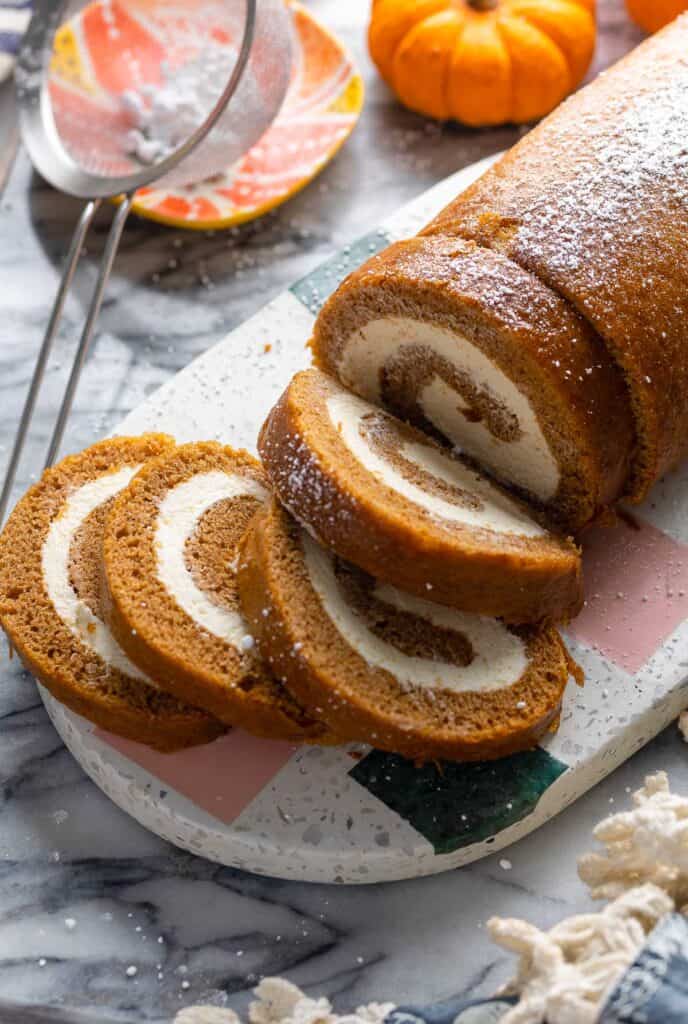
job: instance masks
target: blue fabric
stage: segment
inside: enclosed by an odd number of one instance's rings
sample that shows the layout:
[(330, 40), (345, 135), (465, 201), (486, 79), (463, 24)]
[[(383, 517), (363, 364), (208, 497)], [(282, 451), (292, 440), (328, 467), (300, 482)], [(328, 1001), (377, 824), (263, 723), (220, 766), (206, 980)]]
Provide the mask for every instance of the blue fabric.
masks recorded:
[(453, 999), (427, 1007), (408, 1006), (396, 1008), (386, 1019), (385, 1024), (498, 1024), (509, 1008), (513, 1006), (516, 1000), (508, 997), (474, 1000), (469, 1000), (465, 998)]
[[(688, 1024), (688, 920), (679, 914), (671, 914), (664, 917), (650, 935), (641, 951), (606, 1001), (600, 1013), (599, 1024)], [(517, 1000), (510, 997), (495, 997), (491, 999), (472, 1000), (464, 998), (452, 999), (426, 1007), (412, 1005), (397, 1007), (386, 1019), (385, 1024), (498, 1024)]]
[(0, 28), (0, 53), (5, 53), (14, 56), (18, 51), (20, 42), (22, 37), (17, 33), (2, 31)]
[(633, 964), (626, 972), (606, 1002), (601, 1012), (599, 1024), (686, 1024), (688, 1020), (688, 921), (678, 913), (665, 916), (653, 931)]
[(24, 26), (20, 23), (24, 20), (28, 24), (31, 6), (31, 0), (0, 0), (0, 53), (13, 58), (18, 51), (23, 36)]

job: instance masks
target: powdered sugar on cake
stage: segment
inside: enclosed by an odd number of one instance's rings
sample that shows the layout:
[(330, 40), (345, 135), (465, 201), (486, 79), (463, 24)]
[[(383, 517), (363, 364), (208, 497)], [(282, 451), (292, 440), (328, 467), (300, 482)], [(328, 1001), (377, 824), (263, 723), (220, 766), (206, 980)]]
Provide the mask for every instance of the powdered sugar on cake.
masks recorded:
[[(650, 239), (644, 211), (649, 195), (664, 196), (667, 202), (688, 203), (688, 150), (685, 137), (685, 90), (688, 85), (688, 61), (678, 61), (672, 69), (673, 81), (640, 92), (629, 67), (629, 100), (618, 86), (621, 68), (614, 69), (617, 86), (602, 124), (597, 103), (586, 104), (572, 122), (559, 115), (558, 143), (576, 158), (575, 172), (566, 182), (557, 177), (552, 203), (547, 188), (543, 186), (540, 200), (533, 203), (521, 219), (518, 235), (519, 248), (563, 272), (576, 272), (589, 288), (608, 287), (619, 250), (659, 243), (655, 231)], [(677, 76), (685, 79), (682, 88), (676, 81)], [(586, 140), (584, 151), (580, 145), (581, 136)]]
[[(437, 233), (475, 237), (503, 251), (569, 299), (590, 321), (641, 385), (651, 391), (659, 386), (652, 378), (655, 367), (680, 363), (688, 307), (685, 284), (688, 279), (679, 241), (688, 223), (688, 150), (685, 127), (688, 104), (688, 60), (680, 33), (688, 29), (688, 17), (674, 21), (673, 28), (652, 38), (587, 88), (570, 98), (437, 219), (430, 229)], [(676, 394), (669, 394), (671, 378), (666, 381), (666, 407), (673, 418), (677, 401), (683, 403), (684, 379), (676, 373)]]

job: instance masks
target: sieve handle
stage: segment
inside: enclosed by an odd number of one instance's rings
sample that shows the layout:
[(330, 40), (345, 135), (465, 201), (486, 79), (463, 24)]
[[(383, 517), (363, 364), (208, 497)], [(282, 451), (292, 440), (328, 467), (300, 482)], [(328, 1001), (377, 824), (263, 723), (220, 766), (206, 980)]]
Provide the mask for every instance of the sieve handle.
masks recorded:
[[(33, 417), (38, 396), (54, 341), (61, 319), (65, 303), (85, 239), (101, 200), (91, 200), (84, 206), (73, 235), (58, 290), (28, 390), (0, 495), (0, 526), (4, 520), (19, 462)], [(118, 207), (109, 233), (96, 284), (51, 439), (45, 466), (52, 465), (58, 453), (78, 383), (89, 348), (96, 320), (101, 307), (104, 293), (121, 237), (122, 231), (133, 201), (133, 194), (127, 194)]]

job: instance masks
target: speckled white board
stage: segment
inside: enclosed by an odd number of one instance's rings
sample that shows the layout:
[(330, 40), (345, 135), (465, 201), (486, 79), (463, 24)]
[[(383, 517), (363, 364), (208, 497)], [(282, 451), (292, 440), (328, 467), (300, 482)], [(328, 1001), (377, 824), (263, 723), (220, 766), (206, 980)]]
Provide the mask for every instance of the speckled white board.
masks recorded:
[[(648, 505), (638, 510), (638, 529), (626, 523), (591, 536), (586, 546), (587, 605), (568, 637), (569, 647), (586, 671), (586, 687), (568, 686), (560, 730), (535, 750), (490, 764), (415, 767), (402, 759), (363, 748), (297, 749), (233, 732), (208, 747), (162, 756), (100, 732), (42, 692), (51, 718), (70, 750), (95, 782), (121, 807), (154, 832), (184, 848), (224, 864), (279, 877), (316, 881), (373, 882), (435, 873), (464, 864), (509, 845), (563, 809), (658, 732), (688, 704), (688, 529), (684, 512), (688, 505), (688, 480), (685, 468), (657, 486)], [(282, 295), (187, 368), (124, 420), (119, 433), (166, 430), (182, 441), (209, 437), (253, 450), (258, 429), (292, 374), (310, 362), (306, 345), (317, 309), (347, 272), (392, 240), (413, 234), (490, 163), (484, 160), (442, 182)]]

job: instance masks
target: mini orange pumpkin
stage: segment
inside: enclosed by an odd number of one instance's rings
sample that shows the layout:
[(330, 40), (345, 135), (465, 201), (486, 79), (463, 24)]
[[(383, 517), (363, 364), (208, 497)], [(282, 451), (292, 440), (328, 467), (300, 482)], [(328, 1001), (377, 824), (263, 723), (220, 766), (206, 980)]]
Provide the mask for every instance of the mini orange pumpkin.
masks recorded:
[[(595, 0), (373, 0), (369, 37), (370, 53), (380, 72), (402, 103), (415, 111), (440, 120), (455, 120), (474, 126), (529, 122), (546, 114), (580, 83), (591, 61), (596, 35), (594, 12)], [(656, 0), (645, 0), (649, 7)]]
[(650, 34), (655, 32), (676, 18), (679, 14), (688, 9), (688, 0), (626, 0), (626, 7), (631, 18), (643, 29)]

